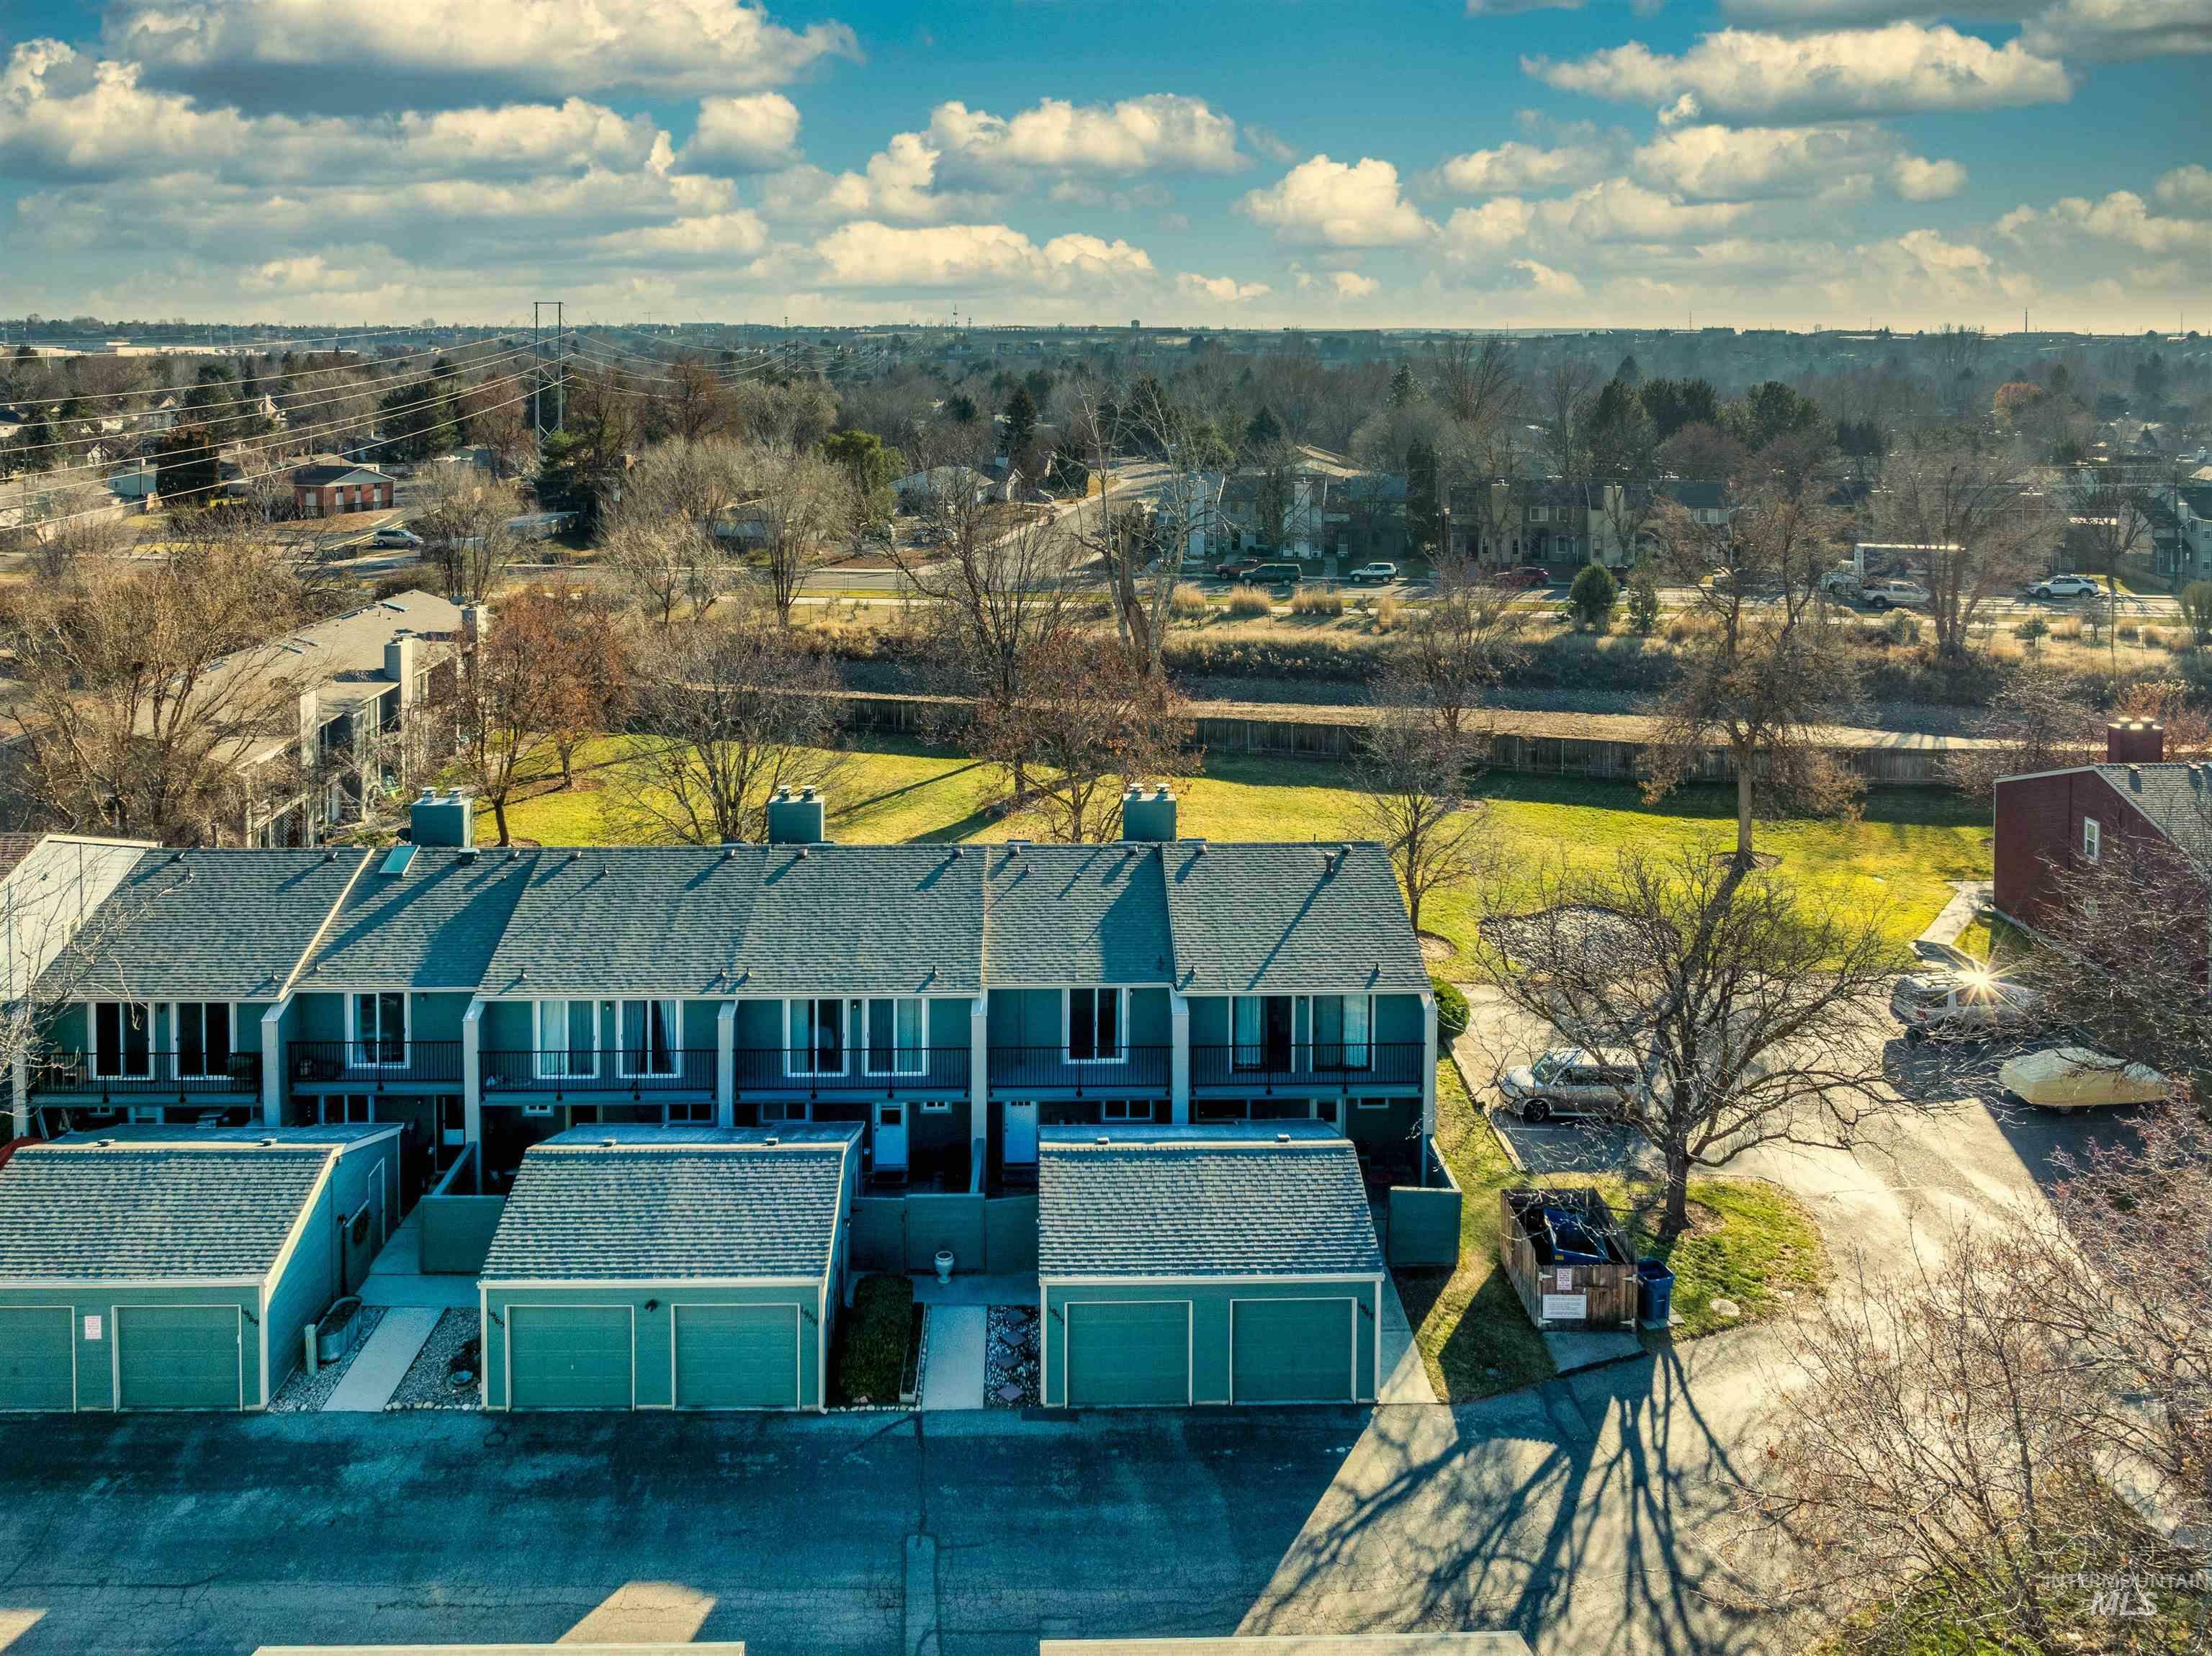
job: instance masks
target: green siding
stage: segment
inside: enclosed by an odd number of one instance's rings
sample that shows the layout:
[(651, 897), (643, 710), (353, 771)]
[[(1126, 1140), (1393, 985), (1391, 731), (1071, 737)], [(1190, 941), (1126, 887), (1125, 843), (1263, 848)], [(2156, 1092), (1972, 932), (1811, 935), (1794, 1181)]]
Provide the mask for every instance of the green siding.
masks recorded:
[(1374, 1039), (1377, 1043), (1419, 1043), (1425, 1040), (1422, 1004), (1418, 996), (1383, 994), (1376, 996)]
[(720, 1007), (726, 1003), (714, 1000), (689, 1000), (681, 1004), (679, 1016), (682, 1044), (685, 1050), (716, 1051), (719, 1038), (718, 1022)]
[(1231, 1306), (1232, 1400), (1241, 1404), (1352, 1401), (1354, 1396), (1353, 1350), (1356, 1340), (1356, 1301), (1348, 1296), (1309, 1300), (1272, 1298), (1237, 1301)]
[[(767, 1307), (787, 1319), (796, 1319), (800, 1361), (798, 1365), (798, 1407), (816, 1408), (821, 1398), (821, 1352), (825, 1348), (817, 1322), (824, 1293), (816, 1287), (708, 1287), (676, 1279), (637, 1289), (597, 1287), (586, 1281), (553, 1289), (510, 1289), (495, 1282), (486, 1284), (485, 1303), (492, 1319), (503, 1319), (509, 1329), (521, 1331), (515, 1344), (518, 1355), (527, 1344), (531, 1319), (552, 1312), (556, 1316), (580, 1307), (618, 1307), (634, 1332), (635, 1373), (635, 1405), (641, 1409), (669, 1409), (675, 1401), (672, 1390), (672, 1369), (679, 1366), (672, 1348), (674, 1327), (673, 1307), (705, 1305)], [(606, 1407), (625, 1409), (633, 1406), (626, 1358), (622, 1393), (610, 1402), (569, 1402), (557, 1404), (528, 1402), (532, 1377), (518, 1374), (519, 1388), (512, 1404), (507, 1400), (507, 1342), (499, 1337), (501, 1320), (489, 1323), (495, 1337), (484, 1344), (485, 1395), (490, 1407)]]
[(59, 1008), (54, 1016), (48, 1040), (52, 1048), (64, 1051), (84, 1051), (89, 1048), (88, 1031), (89, 1024), (88, 1008), (82, 1003), (70, 1003)]
[(344, 996), (335, 993), (303, 993), (296, 997), (294, 1004), (297, 1024), (287, 1032), (290, 1039), (315, 1041), (344, 1040)]
[(257, 1355), (247, 1349), (247, 1325), (234, 1305), (128, 1305), (117, 1312), (113, 1333), (120, 1408), (157, 1410), (231, 1410), (255, 1403)]
[(423, 992), (413, 995), (410, 1007), (410, 1033), (413, 1039), (426, 1040), (459, 1040), (462, 1037), (462, 1022), (472, 997), (466, 994)]
[(0, 1410), (69, 1411), (75, 1408), (74, 1311), (69, 1307), (0, 1307)]
[(1119, 1301), (1086, 1300), (1069, 1303), (1065, 1313), (1067, 1329), (1065, 1379), (1068, 1403), (1073, 1406), (1183, 1405), (1189, 1402), (1190, 1306), (1183, 1301), (1135, 1298), (1148, 1290), (1139, 1284), (1120, 1291), (1127, 1296)]
[(1063, 1038), (1061, 992), (1054, 989), (992, 990), (989, 998), (989, 1043), (998, 1046), (1059, 1046)]
[(1421, 1100), (1416, 1093), (1380, 1098), (1356, 1096), (1346, 1100), (1342, 1105), (1340, 1121), (1346, 1137), (1359, 1143), (1370, 1145), (1407, 1144), (1418, 1133), (1421, 1113)]
[(532, 1003), (526, 1001), (496, 1001), (486, 1003), (481, 1019), (480, 1044), (483, 1051), (532, 1051), (534, 1039)]
[(1189, 1001), (1189, 1040), (1194, 1046), (1217, 1046), (1227, 1044), (1230, 1040), (1230, 1002), (1225, 997), (1193, 997)]
[(674, 1308), (676, 1406), (683, 1409), (787, 1408), (798, 1405), (801, 1319), (796, 1306), (678, 1303)]
[(970, 1046), (971, 1001), (968, 998), (933, 998), (929, 1002), (927, 1016), (928, 1039), (933, 1049), (967, 1048)]
[[(270, 1391), (273, 1393), (303, 1358), (303, 1327), (319, 1320), (341, 1291), (337, 1206), (331, 1183), (326, 1181), (312, 1205), (295, 1250), (276, 1280), (269, 1299)], [(250, 1376), (248, 1393), (254, 1389)]]
[(633, 1371), (632, 1307), (618, 1306), (516, 1306), (507, 1313), (507, 1341), (512, 1368), (512, 1406), (517, 1409), (627, 1409), (632, 1403)]
[[(1198, 1404), (1224, 1404), (1231, 1400), (1231, 1344), (1232, 1305), (1267, 1299), (1353, 1298), (1357, 1302), (1357, 1356), (1354, 1377), (1358, 1401), (1372, 1398), (1375, 1355), (1375, 1287), (1372, 1278), (1308, 1279), (1291, 1277), (1255, 1282), (1190, 1279), (1084, 1284), (1047, 1282), (1048, 1313), (1043, 1327), (1042, 1402), (1048, 1406), (1069, 1404), (1066, 1385), (1069, 1320), (1080, 1331), (1088, 1304), (1101, 1301), (1162, 1300), (1188, 1301), (1191, 1307), (1192, 1398)], [(1079, 1405), (1085, 1396), (1079, 1385), (1074, 1401)]]
[(1166, 1046), (1172, 1044), (1172, 1022), (1170, 991), (1164, 987), (1135, 987), (1129, 990), (1127, 1044), (1138, 1046)]

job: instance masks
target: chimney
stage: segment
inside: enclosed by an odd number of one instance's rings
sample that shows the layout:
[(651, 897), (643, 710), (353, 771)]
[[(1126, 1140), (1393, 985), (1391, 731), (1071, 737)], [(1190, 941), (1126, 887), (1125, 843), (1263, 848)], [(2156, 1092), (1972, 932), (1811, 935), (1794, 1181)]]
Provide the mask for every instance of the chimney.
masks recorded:
[(471, 798), (457, 788), (441, 796), (435, 790), (426, 788), (410, 807), (410, 837), (415, 845), (473, 849), (474, 814)]
[(2165, 757), (2165, 731), (2161, 723), (2139, 719), (2113, 722), (2107, 729), (2107, 763), (2130, 765), (2162, 763)]
[(1167, 842), (1177, 838), (1177, 802), (1167, 786), (1163, 783), (1149, 796), (1141, 786), (1130, 786), (1121, 799), (1121, 838), (1127, 841)]
[(804, 846), (825, 843), (825, 799), (816, 789), (809, 786), (795, 792), (787, 786), (778, 788), (766, 807), (767, 840), (769, 844)]

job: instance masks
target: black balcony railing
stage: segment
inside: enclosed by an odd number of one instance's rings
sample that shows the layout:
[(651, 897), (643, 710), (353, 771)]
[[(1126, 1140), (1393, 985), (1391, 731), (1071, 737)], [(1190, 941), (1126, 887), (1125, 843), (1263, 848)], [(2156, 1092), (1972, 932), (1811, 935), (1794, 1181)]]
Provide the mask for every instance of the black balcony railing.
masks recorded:
[(990, 1084), (996, 1089), (1026, 1089), (1088, 1097), (1167, 1093), (1170, 1086), (1171, 1048), (1161, 1046), (1125, 1046), (1115, 1056), (1100, 1059), (1072, 1058), (1064, 1046), (993, 1046), (988, 1055)]
[(1364, 1086), (1419, 1086), (1425, 1047), (1420, 1043), (1344, 1043), (1264, 1042), (1191, 1047), (1191, 1079), (1193, 1087), (1218, 1089), (1286, 1086), (1318, 1086), (1353, 1092)]
[[(95, 1093), (106, 1096), (153, 1096), (252, 1095), (259, 1091), (261, 1070), (258, 1054), (234, 1052), (211, 1065), (203, 1054), (185, 1053), (183, 1065), (189, 1073), (179, 1074), (177, 1053), (159, 1050), (109, 1058), (96, 1065), (94, 1055), (82, 1052), (51, 1052), (33, 1061), (28, 1079), (32, 1090)], [(100, 1069), (120, 1071), (118, 1074), (95, 1073)]]
[(455, 1040), (349, 1041), (336, 1040), (295, 1040), (286, 1047), (286, 1071), (295, 1083), (357, 1085), (368, 1090), (391, 1084), (459, 1084), (463, 1076), (461, 1043)]
[(963, 1092), (970, 1085), (970, 1052), (963, 1045), (928, 1050), (739, 1048), (735, 1053), (735, 1086), (738, 1096), (873, 1096), (918, 1091)]
[(488, 1051), (480, 1053), (481, 1087), (487, 1098), (504, 1093), (630, 1095), (678, 1093), (712, 1094), (716, 1087), (717, 1054), (712, 1048), (655, 1052)]

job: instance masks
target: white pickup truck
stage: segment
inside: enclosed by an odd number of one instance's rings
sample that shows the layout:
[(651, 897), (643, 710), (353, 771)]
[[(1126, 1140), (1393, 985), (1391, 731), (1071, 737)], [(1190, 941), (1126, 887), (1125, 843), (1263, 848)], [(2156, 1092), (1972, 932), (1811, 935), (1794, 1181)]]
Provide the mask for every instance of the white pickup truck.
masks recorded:
[(1863, 578), (1852, 566), (1845, 563), (1823, 575), (1821, 585), (1831, 594), (1881, 612), (1893, 608), (1927, 604), (1930, 596), (1927, 589), (1916, 582), (1900, 578)]

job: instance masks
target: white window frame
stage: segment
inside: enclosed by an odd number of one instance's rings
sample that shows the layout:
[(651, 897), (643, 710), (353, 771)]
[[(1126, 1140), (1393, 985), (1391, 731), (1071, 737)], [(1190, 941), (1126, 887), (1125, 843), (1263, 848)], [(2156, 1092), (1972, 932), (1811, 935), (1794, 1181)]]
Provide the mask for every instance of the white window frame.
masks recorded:
[[(788, 997), (784, 1001), (784, 1059), (786, 1076), (796, 1077), (842, 1077), (850, 1074), (853, 1057), (852, 1022), (855, 1003), (840, 996)], [(817, 1009), (826, 1004), (839, 1007), (838, 1037), (838, 1065), (834, 1069), (822, 1066), (817, 1061)], [(799, 1007), (806, 1007), (804, 1043), (793, 1040), (793, 1012)]]
[[(172, 1078), (179, 1080), (207, 1080), (225, 1078), (230, 1074), (229, 1059), (236, 1055), (236, 1007), (229, 1001), (173, 1001), (167, 1004), (171, 1039)], [(206, 1069), (206, 1039), (204, 1022), (201, 1043), (201, 1069), (188, 1075), (183, 1066), (184, 1053), (180, 1017), (181, 1008), (186, 1005), (199, 1006), (204, 1021), (208, 1008), (221, 1007), (228, 1029), (225, 1066), (219, 1073)]]
[(2094, 864), (2101, 862), (2101, 822), (2091, 816), (2084, 816), (2081, 821), (2081, 849), (2085, 860)]
[[(1060, 1043), (1063, 1061), (1071, 1065), (1122, 1065), (1128, 1061), (1130, 1049), (1127, 1019), (1127, 989), (1121, 986), (1093, 986), (1079, 988), (1071, 987), (1062, 990)], [(1074, 1057), (1072, 1047), (1072, 998), (1078, 993), (1097, 996), (1112, 995), (1115, 1005), (1115, 1049), (1110, 1056)], [(1093, 1047), (1097, 1047), (1097, 1002), (1093, 1004)]]
[[(89, 1074), (99, 1079), (152, 1080), (155, 1078), (155, 1007), (154, 1003), (137, 1003), (125, 998), (103, 998), (87, 1003), (87, 1044)], [(136, 1005), (144, 1015), (146, 1055), (144, 1071), (135, 1075), (125, 1070), (109, 1070), (104, 1064), (99, 1037), (100, 1011), (106, 1004), (118, 1007), (118, 1043), (122, 1043), (125, 1028), (124, 1010)], [(122, 1058), (120, 1048), (114, 1056)]]
[[(679, 1075), (682, 1063), (683, 1003), (676, 997), (628, 997), (616, 1002), (616, 1023), (617, 1074), (623, 1078), (670, 1078)], [(652, 1067), (649, 1034), (646, 1046), (634, 1053), (627, 1035), (626, 1021), (629, 1007), (635, 1005), (649, 1009), (657, 1005), (663, 1010), (669, 1039), (666, 1046), (666, 1068)], [(642, 1067), (632, 1067), (633, 1057), (644, 1060)]]
[[(872, 1077), (921, 1077), (929, 1073), (930, 1034), (929, 1002), (925, 996), (871, 996), (860, 999), (863, 1037), (860, 1046), (863, 1074)], [(878, 1002), (889, 1003), (892, 1024), (890, 1047), (890, 1068), (876, 1068), (873, 1023)], [(911, 1047), (901, 1047), (897, 1040), (897, 1023), (901, 1008), (913, 1007), (919, 1044)]]
[[(344, 998), (344, 1020), (349, 1068), (406, 1068), (411, 1036), (411, 995), (405, 992), (349, 992)], [(378, 1033), (374, 1036), (366, 1035), (360, 1028), (359, 1001), (367, 997), (380, 1003), (384, 995), (398, 993), (400, 1007), (399, 1058), (391, 1060), (365, 1056), (382, 1045), (385, 1039), (380, 1012)], [(365, 1054), (357, 1061), (352, 1055), (357, 1052)]]
[[(598, 1077), (600, 1007), (596, 998), (579, 997), (552, 997), (532, 1001), (534, 1067), (540, 1080), (587, 1080)], [(578, 1052), (568, 1042), (573, 1015), (570, 1009), (580, 1003), (592, 1008), (590, 1024), (591, 1045), (584, 1058), (586, 1067), (578, 1067)], [(545, 1037), (545, 1009), (551, 1005), (560, 1005), (562, 1046), (558, 1048), (549, 1047)]]

